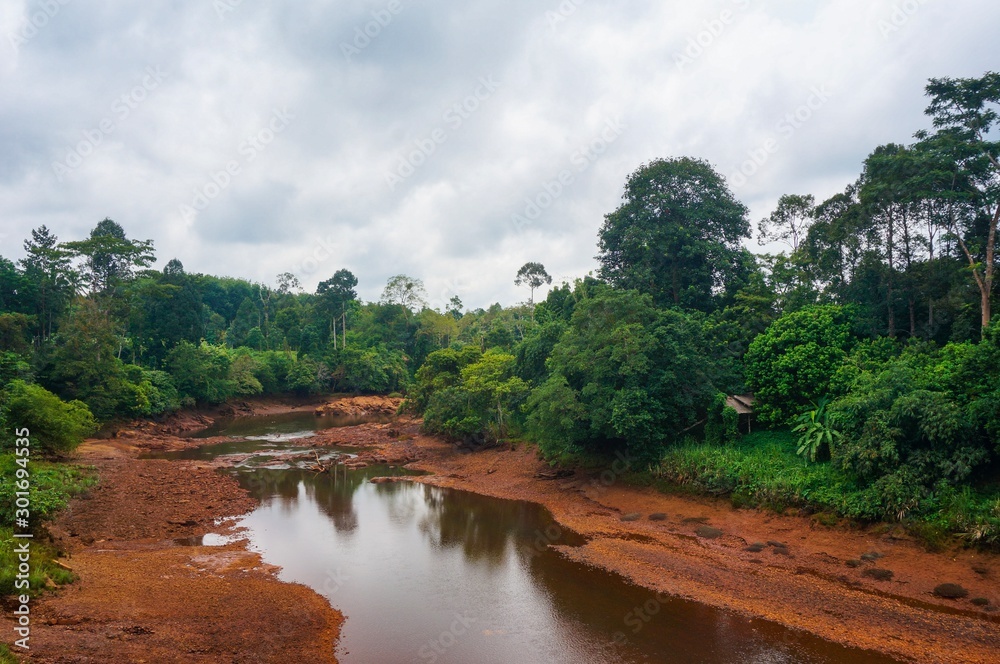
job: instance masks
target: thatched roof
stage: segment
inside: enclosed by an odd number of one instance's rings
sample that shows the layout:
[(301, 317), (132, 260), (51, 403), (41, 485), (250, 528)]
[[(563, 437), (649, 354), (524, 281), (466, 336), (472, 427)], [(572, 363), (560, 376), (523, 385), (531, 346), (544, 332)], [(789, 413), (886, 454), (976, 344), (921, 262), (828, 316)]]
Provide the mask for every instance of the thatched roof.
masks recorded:
[(752, 414), (755, 401), (755, 398), (753, 394), (748, 394), (744, 395), (733, 395), (727, 396), (726, 405), (736, 410), (739, 415), (747, 415)]

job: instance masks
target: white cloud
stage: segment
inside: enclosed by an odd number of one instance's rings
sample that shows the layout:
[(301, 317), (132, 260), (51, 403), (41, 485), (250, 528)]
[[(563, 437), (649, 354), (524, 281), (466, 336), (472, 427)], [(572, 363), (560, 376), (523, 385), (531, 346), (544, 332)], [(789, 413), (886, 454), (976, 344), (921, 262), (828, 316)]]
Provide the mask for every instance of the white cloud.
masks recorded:
[[(1000, 20), (1000, 6), (982, 0), (893, 0), (640, 2), (586, 0), (552, 20), (560, 2), (409, 2), (350, 60), (343, 49), (387, 2), (305, 3), (279, 8), (239, 2), (221, 18), (211, 6), (158, 1), (125, 7), (68, 3), (15, 52), (8, 38), (0, 47), (0, 198), (4, 256), (19, 258), (21, 237), (45, 223), (64, 239), (80, 238), (105, 215), (117, 219), (133, 237), (155, 239), (160, 263), (178, 256), (189, 270), (271, 281), (278, 272), (297, 271), (310, 288), (342, 266), (356, 272), (362, 297), (377, 299), (386, 278), (402, 271), (425, 280), (433, 299), (456, 293), (471, 307), (522, 301), (512, 277), (523, 262), (539, 259), (556, 278), (580, 276), (595, 268), (596, 233), (605, 215), (616, 207), (626, 176), (650, 158), (689, 155), (707, 159), (728, 177), (772, 139), (777, 142), (738, 191), (756, 222), (785, 192), (830, 196), (856, 177), (866, 155), (880, 143), (905, 141), (925, 126), (923, 87), (930, 76), (977, 76), (995, 65), (992, 29)], [(446, 136), (393, 191), (386, 185), (386, 173), (437, 129)], [(510, 220), (566, 169), (574, 176), (527, 229)], [(61, 182), (52, 169), (107, 117), (115, 126)], [(240, 168), (201, 211), (187, 219), (180, 211), (233, 161)], [(0, 36), (21, 28), (39, 3), (4, 1), (0, 3)], [(151, 65), (167, 75), (122, 117), (113, 104), (138, 86)], [(501, 84), (455, 124), (447, 112), (491, 76)], [(276, 109), (295, 117), (250, 159), (244, 143), (266, 130)], [(615, 117), (627, 127), (599, 153), (574, 161)], [(818, 87), (830, 93), (790, 135), (778, 124), (809, 102)]]

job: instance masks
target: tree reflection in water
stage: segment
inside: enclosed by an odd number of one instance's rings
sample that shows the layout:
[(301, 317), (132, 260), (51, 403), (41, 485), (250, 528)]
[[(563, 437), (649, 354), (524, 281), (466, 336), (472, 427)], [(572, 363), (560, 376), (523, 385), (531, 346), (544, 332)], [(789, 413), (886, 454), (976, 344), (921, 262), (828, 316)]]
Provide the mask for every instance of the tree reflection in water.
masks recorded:
[[(395, 476), (408, 474), (404, 471), (383, 466), (373, 466), (358, 470), (350, 470), (339, 464), (326, 473), (317, 473), (300, 469), (240, 469), (237, 476), (242, 486), (263, 501), (273, 500), (278, 502), (282, 511), (290, 513), (297, 509), (299, 498), (304, 495), (318, 506), (321, 511), (328, 516), (338, 533), (349, 534), (358, 529), (358, 518), (353, 499), (356, 491), (371, 478), (381, 476)], [(376, 485), (377, 492), (390, 493), (400, 488), (395, 484)]]

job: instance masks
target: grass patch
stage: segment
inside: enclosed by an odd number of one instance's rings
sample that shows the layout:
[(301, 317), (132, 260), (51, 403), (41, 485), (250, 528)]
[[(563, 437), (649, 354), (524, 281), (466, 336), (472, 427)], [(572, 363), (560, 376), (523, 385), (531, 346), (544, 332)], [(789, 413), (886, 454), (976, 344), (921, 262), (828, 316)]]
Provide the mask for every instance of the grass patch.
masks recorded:
[(845, 510), (843, 490), (850, 482), (848, 477), (828, 463), (807, 464), (796, 453), (795, 437), (789, 432), (760, 432), (743, 437), (738, 443), (723, 446), (700, 443), (688, 443), (669, 448), (653, 473), (657, 478), (705, 494), (730, 496), (736, 506), (768, 507), (780, 512), (791, 506), (812, 507), (822, 511), (843, 514)]
[[(796, 454), (796, 437), (788, 431), (764, 431), (745, 436), (738, 442), (725, 445), (689, 442), (670, 447), (650, 474), (654, 484), (666, 492), (687, 492), (704, 495), (727, 496), (735, 507), (769, 508), (780, 512), (789, 507), (806, 507), (820, 514), (813, 519), (823, 525), (834, 525), (839, 517), (867, 523), (899, 520), (883, 492), (869, 486), (862, 486), (851, 476), (830, 463), (807, 463)], [(1000, 491), (993, 485), (988, 491), (943, 486), (925, 496), (903, 521), (911, 533), (932, 549), (943, 549), (957, 538), (968, 544), (1000, 548)]]
[[(54, 562), (60, 553), (41, 536), (43, 522), (51, 519), (66, 506), (71, 497), (80, 493), (96, 483), (96, 476), (87, 468), (70, 464), (31, 460), (29, 465), (30, 477), (30, 525), (36, 537), (30, 540), (14, 540), (13, 535), (13, 523), (17, 488), (15, 484), (16, 456), (0, 454), (0, 526), (0, 595), (38, 595), (47, 587), (62, 585), (74, 581), (76, 577), (73, 573), (58, 566)], [(14, 547), (23, 541), (30, 541), (30, 565), (27, 589), (16, 587), (19, 559)]]
[(10, 650), (6, 644), (0, 643), (0, 664), (19, 664), (19, 660)]
[[(96, 483), (96, 476), (87, 468), (72, 464), (32, 460), (29, 464), (30, 478), (31, 523), (34, 528), (41, 522), (52, 518), (67, 505), (70, 498), (84, 491)], [(0, 526), (12, 526), (15, 513), (16, 487), (15, 483), (16, 457), (11, 454), (0, 455), (0, 504)]]
[(52, 546), (37, 539), (30, 540), (30, 563), (27, 588), (16, 588), (19, 559), (14, 549), (17, 544), (13, 537), (13, 530), (6, 527), (0, 527), (0, 595), (5, 596), (26, 594), (33, 597), (42, 593), (47, 586), (71, 583), (77, 579), (75, 574), (56, 565), (54, 561), (58, 557), (58, 551)]

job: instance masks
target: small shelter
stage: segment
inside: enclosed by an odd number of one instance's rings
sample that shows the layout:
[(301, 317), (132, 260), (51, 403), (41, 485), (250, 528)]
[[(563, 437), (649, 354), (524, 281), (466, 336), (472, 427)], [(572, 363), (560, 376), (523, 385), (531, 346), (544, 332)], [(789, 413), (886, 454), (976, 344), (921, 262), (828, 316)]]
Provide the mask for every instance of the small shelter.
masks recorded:
[(743, 395), (729, 395), (726, 399), (726, 406), (734, 409), (739, 414), (739, 423), (738, 427), (740, 431), (744, 431), (743, 425), (745, 422), (745, 432), (750, 434), (754, 411), (755, 398), (753, 394), (745, 394)]

